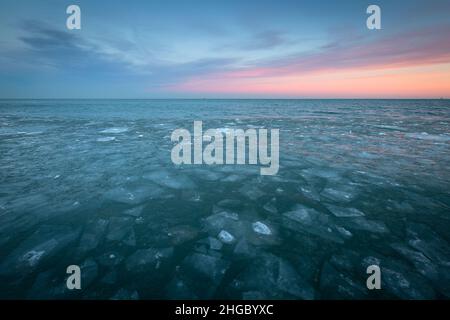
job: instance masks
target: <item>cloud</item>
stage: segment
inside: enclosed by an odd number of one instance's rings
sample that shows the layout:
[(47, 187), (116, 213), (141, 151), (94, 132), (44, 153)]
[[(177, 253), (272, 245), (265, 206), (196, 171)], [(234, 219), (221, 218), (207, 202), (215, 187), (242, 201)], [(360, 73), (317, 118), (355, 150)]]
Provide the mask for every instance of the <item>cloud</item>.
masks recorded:
[(445, 25), (388, 36), (371, 39), (364, 41), (356, 41), (354, 36), (338, 41), (332, 41), (318, 50), (296, 54), (266, 61), (261, 61), (257, 64), (248, 67), (223, 71), (217, 74), (209, 74), (210, 78), (222, 79), (239, 78), (257, 78), (294, 75), (317, 72), (326, 70), (365, 69), (396, 68), (450, 62), (450, 43), (447, 36), (450, 32), (450, 25)]
[(31, 48), (37, 50), (49, 50), (58, 48), (69, 49), (78, 49), (81, 42), (80, 38), (73, 33), (62, 31), (58, 29), (54, 29), (44, 24), (37, 21), (31, 21), (30, 20), (22, 22), (22, 29), (27, 34), (18, 38)]
[(282, 45), (286, 43), (285, 35), (281, 32), (273, 30), (269, 30), (255, 34), (252, 38), (243, 45), (242, 48), (248, 50), (252, 50), (271, 49)]

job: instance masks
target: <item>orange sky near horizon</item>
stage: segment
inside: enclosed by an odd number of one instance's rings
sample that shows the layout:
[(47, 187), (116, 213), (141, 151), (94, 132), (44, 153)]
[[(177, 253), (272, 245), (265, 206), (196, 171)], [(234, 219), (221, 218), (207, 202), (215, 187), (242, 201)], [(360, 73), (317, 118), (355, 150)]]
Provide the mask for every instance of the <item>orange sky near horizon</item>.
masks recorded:
[(203, 93), (219, 95), (226, 95), (233, 94), (281, 97), (316, 98), (450, 98), (450, 63), (403, 67), (381, 66), (374, 68), (360, 68), (332, 70), (324, 70), (309, 72), (301, 74), (277, 75), (264, 75), (267, 71), (257, 69), (240, 72), (214, 74), (204, 77), (192, 78), (169, 89), (182, 93)]

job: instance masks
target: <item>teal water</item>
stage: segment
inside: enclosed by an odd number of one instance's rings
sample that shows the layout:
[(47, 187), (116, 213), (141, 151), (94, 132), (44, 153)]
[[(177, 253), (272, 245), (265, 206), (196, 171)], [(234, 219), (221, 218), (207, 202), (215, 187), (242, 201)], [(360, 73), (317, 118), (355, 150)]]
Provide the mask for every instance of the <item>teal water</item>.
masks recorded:
[[(0, 100), (0, 298), (59, 299), (129, 299), (178, 298), (289, 299), (441, 299), (450, 297), (450, 101), (446, 100)], [(173, 165), (170, 156), (172, 131), (177, 128), (192, 130), (193, 120), (202, 120), (204, 128), (264, 128), (280, 130), (280, 170), (276, 176), (260, 176), (258, 166)], [(66, 288), (66, 266), (76, 264), (82, 269), (82, 289), (71, 291)], [(382, 290), (369, 291), (366, 287), (366, 267), (373, 264), (381, 267)]]

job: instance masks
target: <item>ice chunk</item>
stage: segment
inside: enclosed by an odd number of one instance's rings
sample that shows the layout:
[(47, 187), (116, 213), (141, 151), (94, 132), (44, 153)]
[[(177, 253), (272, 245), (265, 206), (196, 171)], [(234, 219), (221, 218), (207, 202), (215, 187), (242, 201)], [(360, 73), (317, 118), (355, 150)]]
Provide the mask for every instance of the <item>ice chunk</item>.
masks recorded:
[(187, 281), (189, 286), (198, 297), (202, 299), (212, 298), (230, 265), (228, 261), (222, 259), (217, 257), (199, 253), (195, 253), (186, 257), (181, 264), (180, 270), (183, 280)]
[(35, 279), (30, 289), (27, 294), (27, 299), (51, 300), (58, 299), (66, 299), (73, 298), (76, 293), (67, 289), (65, 279), (60, 276), (56, 270), (52, 269), (41, 273), (39, 273)]
[(80, 234), (80, 229), (73, 229), (67, 226), (55, 225), (43, 225), (7, 256), (0, 265), (0, 275), (18, 275), (25, 276), (30, 273), (43, 264), (49, 262), (66, 248), (74, 243), (78, 238)]
[(430, 299), (435, 299), (435, 293), (433, 289), (428, 285), (426, 281), (421, 279), (420, 277), (402, 270), (403, 271), (399, 271), (386, 267), (382, 267), (382, 286), (384, 289), (400, 299), (415, 299), (419, 300)]
[(263, 209), (273, 214), (279, 213), (278, 212), (276, 205), (276, 199), (274, 198), (272, 198), (271, 201), (267, 202), (263, 207)]
[(206, 181), (216, 181), (222, 178), (224, 174), (216, 172), (208, 170), (198, 169), (193, 172), (198, 178), (199, 178)]
[(187, 177), (182, 175), (176, 175), (172, 174), (167, 171), (163, 170), (160, 170), (144, 175), (143, 178), (151, 181), (161, 186), (166, 187), (173, 189), (179, 190), (186, 189), (193, 189), (197, 187), (194, 182)]
[(232, 289), (244, 292), (254, 291), (259, 292), (264, 299), (286, 299), (290, 298), (305, 299), (314, 299), (315, 295), (315, 291), (313, 287), (298, 274), (289, 262), (271, 254), (266, 253), (253, 260), (231, 283)]
[(317, 210), (300, 205), (296, 205), (292, 211), (283, 214), (283, 225), (287, 228), (296, 231), (300, 231), (304, 233), (309, 233), (334, 242), (340, 243), (344, 242), (340, 234), (337, 230), (333, 221), (328, 215), (318, 212)]
[(109, 134), (114, 134), (123, 133), (128, 131), (128, 128), (124, 127), (115, 127), (111, 128), (105, 129), (99, 132)]
[(108, 191), (104, 194), (105, 198), (106, 198), (112, 201), (120, 202), (133, 205), (139, 204), (146, 200), (151, 199), (157, 199), (161, 197), (164, 192), (161, 188), (157, 186), (145, 185), (137, 185), (129, 188), (121, 187), (117, 187), (112, 189)]
[(108, 272), (100, 281), (101, 283), (109, 285), (113, 285), (117, 281), (118, 275), (117, 271), (113, 271), (115, 270)]
[(230, 199), (225, 199), (220, 201), (216, 204), (220, 207), (232, 209), (234, 209), (238, 208), (242, 206), (242, 202), (240, 200)]
[(259, 234), (266, 235), (271, 235), (272, 233), (272, 232), (268, 226), (263, 223), (259, 221), (252, 223), (252, 227), (254, 231), (255, 232)]
[(92, 259), (90, 258), (86, 260), (80, 265), (81, 275), (81, 285), (83, 289), (88, 288), (94, 281), (97, 278), (98, 274), (98, 266), (96, 262)]
[(309, 186), (301, 186), (299, 189), (304, 197), (305, 197), (314, 201), (320, 201), (320, 194), (313, 188)]
[(230, 175), (220, 181), (224, 182), (237, 182), (241, 181), (245, 179), (245, 176), (233, 174)]
[(233, 252), (237, 257), (242, 258), (247, 258), (254, 257), (256, 254), (256, 248), (251, 245), (245, 238), (242, 238), (242, 239), (238, 241), (235, 247)]
[(98, 246), (104, 235), (107, 228), (109, 222), (104, 219), (99, 219), (95, 221), (88, 223), (84, 232), (81, 237), (77, 250), (77, 255), (83, 255), (93, 250)]
[(344, 186), (340, 186), (328, 187), (323, 190), (321, 194), (324, 197), (333, 201), (340, 202), (349, 202), (353, 200), (356, 196), (356, 192), (355, 188), (352, 187), (347, 185), (342, 185)]
[(350, 238), (354, 235), (352, 233), (343, 227), (339, 226), (336, 226), (337, 231), (345, 238)]
[(161, 263), (165, 263), (169, 261), (173, 255), (173, 248), (166, 248), (158, 249), (150, 248), (148, 249), (142, 249), (138, 250), (128, 257), (126, 261), (126, 268), (128, 272), (137, 273), (143, 273), (159, 268)]
[(364, 216), (364, 213), (357, 209), (353, 208), (346, 208), (338, 206), (330, 205), (326, 205), (327, 208), (337, 217), (353, 217)]
[(187, 225), (178, 225), (180, 226), (171, 227), (168, 231), (168, 236), (170, 237), (172, 245), (179, 245), (193, 240), (197, 238), (199, 234), (199, 230), (197, 228)]
[(205, 218), (203, 222), (205, 226), (206, 229), (212, 233), (216, 233), (216, 234), (225, 228), (236, 224), (238, 221), (239, 216), (235, 213), (226, 211), (221, 211)]
[(208, 240), (210, 249), (215, 250), (221, 250), (223, 245), (222, 244), (221, 242), (216, 239), (212, 237), (208, 237)]
[(123, 256), (119, 254), (116, 252), (106, 252), (100, 256), (96, 259), (98, 263), (102, 266), (111, 268), (116, 266), (120, 264), (123, 260)]
[(98, 142), (106, 142), (115, 141), (116, 139), (116, 138), (112, 136), (107, 136), (109, 137), (102, 137), (97, 139)]
[(222, 230), (218, 235), (219, 240), (226, 244), (230, 244), (230, 243), (234, 242), (235, 239), (233, 235), (232, 235), (228, 232), (226, 230)]
[(384, 222), (380, 221), (369, 220), (363, 217), (351, 217), (349, 218), (342, 218), (341, 222), (346, 226), (351, 229), (371, 232), (374, 233), (388, 233), (389, 231)]
[(177, 276), (175, 276), (170, 282), (165, 289), (166, 293), (168, 299), (183, 300), (189, 300), (198, 299), (198, 297), (188, 286), (184, 281)]
[(126, 217), (112, 217), (109, 222), (109, 226), (107, 236), (106, 235), (107, 240), (112, 241), (119, 241), (123, 239), (126, 235), (130, 234), (133, 230), (133, 226), (134, 222), (132, 218)]
[(135, 231), (132, 229), (122, 241), (125, 244), (132, 247), (136, 246), (136, 238)]
[(436, 233), (428, 227), (424, 225), (415, 223), (410, 223), (407, 228), (407, 234), (409, 238), (408, 244), (415, 249), (423, 253), (427, 257), (433, 261), (447, 267), (450, 267), (450, 260), (449, 243), (443, 239)]
[(394, 249), (413, 264), (416, 268), (419, 273), (428, 278), (435, 281), (439, 279), (439, 274), (437, 266), (433, 264), (433, 262), (420, 252), (409, 248), (406, 246), (399, 243), (391, 245)]
[(138, 206), (124, 211), (125, 216), (126, 215), (129, 215), (135, 217), (139, 217), (141, 214), (143, 210), (144, 206)]
[(364, 282), (358, 281), (353, 280), (350, 276), (342, 272), (337, 271), (329, 262), (326, 262), (321, 270), (320, 285), (321, 292), (323, 295), (322, 297), (326, 299), (367, 299), (368, 290), (367, 289)]
[(239, 192), (244, 195), (251, 200), (254, 201), (258, 200), (261, 197), (266, 194), (253, 184), (247, 184), (245, 185), (239, 189)]

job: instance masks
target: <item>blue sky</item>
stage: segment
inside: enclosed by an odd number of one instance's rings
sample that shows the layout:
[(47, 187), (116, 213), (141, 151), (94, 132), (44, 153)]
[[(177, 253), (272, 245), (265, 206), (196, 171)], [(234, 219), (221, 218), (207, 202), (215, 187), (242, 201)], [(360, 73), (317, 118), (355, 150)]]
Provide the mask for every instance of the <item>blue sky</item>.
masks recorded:
[[(151, 98), (244, 97), (375, 97), (371, 88), (375, 82), (374, 77), (386, 84), (386, 89), (379, 92), (380, 97), (405, 97), (411, 94), (409, 88), (429, 83), (420, 96), (431, 97), (448, 93), (450, 53), (450, 24), (448, 20), (450, 1), (263, 1), (180, 1), (63, 1), (59, 0), (23, 1), (2, 0), (0, 15), (0, 98)], [(382, 30), (372, 32), (366, 28), (366, 9), (369, 4), (378, 4), (382, 10)], [(66, 30), (66, 7), (71, 4), (79, 4), (82, 14), (82, 30)], [(359, 77), (365, 85), (356, 89), (352, 82)]]

